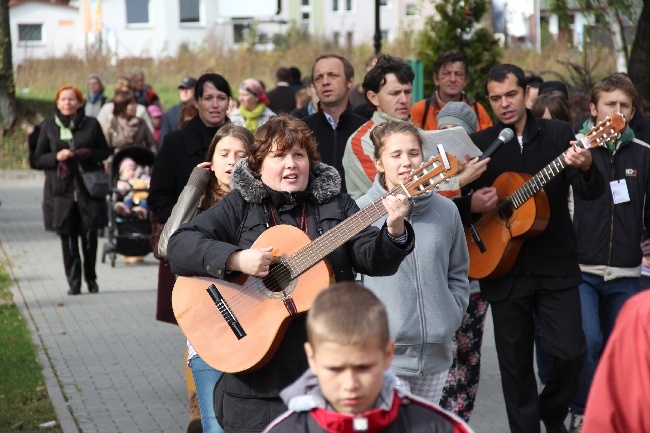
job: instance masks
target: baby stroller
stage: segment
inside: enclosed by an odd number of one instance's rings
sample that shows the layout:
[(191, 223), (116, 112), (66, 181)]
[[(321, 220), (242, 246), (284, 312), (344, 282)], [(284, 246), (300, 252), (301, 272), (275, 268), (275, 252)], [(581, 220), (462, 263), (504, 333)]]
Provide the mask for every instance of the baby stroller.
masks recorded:
[(127, 147), (114, 155), (110, 168), (111, 194), (107, 197), (109, 213), (107, 232), (107, 241), (104, 245), (101, 262), (105, 264), (106, 256), (110, 256), (111, 266), (115, 267), (117, 254), (133, 257), (145, 256), (152, 251), (149, 238), (151, 234), (151, 224), (148, 218), (142, 220), (136, 215), (125, 217), (117, 214), (114, 205), (121, 200), (126, 193), (141, 194), (148, 195), (148, 188), (133, 188), (125, 190), (117, 188), (119, 177), (119, 170), (122, 162), (127, 157), (133, 160), (139, 166), (150, 173), (156, 155), (148, 149), (143, 147)]

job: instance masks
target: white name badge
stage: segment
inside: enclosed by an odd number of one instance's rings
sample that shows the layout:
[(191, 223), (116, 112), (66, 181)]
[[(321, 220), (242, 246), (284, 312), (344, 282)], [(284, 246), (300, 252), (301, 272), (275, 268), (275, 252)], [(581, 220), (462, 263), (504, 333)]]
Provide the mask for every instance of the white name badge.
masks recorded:
[(629, 202), (630, 198), (625, 179), (621, 179), (619, 180), (611, 181), (610, 184), (614, 204)]

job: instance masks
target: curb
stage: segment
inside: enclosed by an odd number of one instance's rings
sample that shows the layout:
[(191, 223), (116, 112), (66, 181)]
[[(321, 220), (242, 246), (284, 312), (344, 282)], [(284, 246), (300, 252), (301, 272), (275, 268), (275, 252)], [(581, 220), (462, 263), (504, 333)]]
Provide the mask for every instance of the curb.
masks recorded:
[(31, 336), (32, 342), (38, 342), (37, 346), (37, 359), (42, 367), (42, 371), (45, 381), (45, 385), (56, 415), (58, 423), (63, 433), (80, 433), (76, 423), (64, 396), (57, 376), (50, 361), (31, 314), (24, 300), (20, 287), (16, 284), (16, 280), (10, 260), (1, 245), (0, 246), (7, 265), (7, 270), (11, 273), (12, 283), (10, 289), (12, 293), (14, 302), (25, 319), (26, 324)]

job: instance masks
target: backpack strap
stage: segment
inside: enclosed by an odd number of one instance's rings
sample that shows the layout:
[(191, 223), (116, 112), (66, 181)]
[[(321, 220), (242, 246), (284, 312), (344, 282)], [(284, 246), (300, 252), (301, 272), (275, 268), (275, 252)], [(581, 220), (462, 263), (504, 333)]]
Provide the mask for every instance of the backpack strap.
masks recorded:
[(235, 236), (235, 240), (234, 245), (238, 245), (243, 231), (244, 225), (246, 221), (250, 205), (249, 201), (244, 201), (243, 212), (243, 216), (240, 223), (239, 227)]
[(432, 103), (432, 98), (426, 98), (425, 101), (425, 108), (423, 116), (421, 125), (420, 125), (423, 130), (427, 117), (430, 107)]

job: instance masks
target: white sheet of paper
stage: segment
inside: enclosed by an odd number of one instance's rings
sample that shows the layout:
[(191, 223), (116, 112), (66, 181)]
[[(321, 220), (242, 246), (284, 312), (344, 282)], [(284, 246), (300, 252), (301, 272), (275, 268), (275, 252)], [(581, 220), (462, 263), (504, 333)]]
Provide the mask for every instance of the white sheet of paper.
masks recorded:
[(482, 155), (482, 151), (476, 147), (463, 127), (459, 126), (443, 130), (420, 131), (425, 141), (423, 149), (425, 160), (439, 155), (436, 145), (442, 144), (446, 152), (453, 154), (460, 160), (464, 160), (466, 153), (471, 158)]
[(613, 203), (616, 204), (628, 202), (630, 201), (629, 190), (628, 192), (626, 181), (625, 179), (618, 179), (620, 180), (611, 181), (610, 186), (613, 198)]

